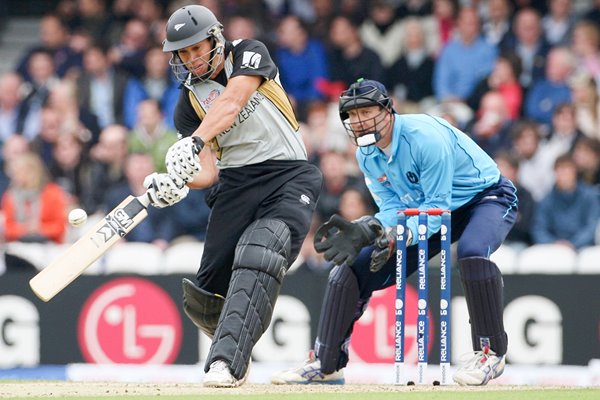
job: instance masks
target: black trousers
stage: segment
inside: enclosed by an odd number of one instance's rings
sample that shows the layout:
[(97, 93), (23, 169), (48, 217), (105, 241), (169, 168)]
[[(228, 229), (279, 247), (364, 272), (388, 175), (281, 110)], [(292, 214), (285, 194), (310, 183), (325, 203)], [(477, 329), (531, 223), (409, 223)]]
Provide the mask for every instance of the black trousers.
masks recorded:
[(225, 296), (229, 285), (236, 246), (244, 230), (255, 220), (265, 218), (277, 219), (286, 223), (291, 232), (292, 250), (288, 265), (293, 263), (308, 232), (322, 186), (322, 175), (319, 169), (306, 161), (272, 161), (236, 168), (220, 170), (219, 188), (212, 195), (212, 210), (209, 220), (201, 264), (197, 274), (198, 286), (209, 292)]

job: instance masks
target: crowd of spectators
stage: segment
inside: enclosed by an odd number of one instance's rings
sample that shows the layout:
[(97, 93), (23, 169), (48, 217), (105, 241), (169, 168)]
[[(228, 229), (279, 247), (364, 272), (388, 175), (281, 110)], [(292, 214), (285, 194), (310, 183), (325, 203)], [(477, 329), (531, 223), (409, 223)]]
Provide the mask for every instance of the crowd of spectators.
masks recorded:
[[(60, 0), (55, 10), (41, 18), (38, 44), (24, 51), (13, 71), (0, 76), (0, 143), (2, 147), (0, 182), (4, 240), (63, 242), (68, 239), (65, 216), (71, 208), (82, 207), (90, 214), (103, 215), (128, 194), (141, 195), (144, 175), (164, 169), (164, 153), (176, 139), (172, 116), (179, 90), (168, 65), (169, 56), (160, 50), (167, 16), (185, 4), (201, 4), (210, 8), (224, 25), (226, 39), (254, 38), (265, 42), (280, 69), (281, 81), (295, 107), (310, 159), (323, 170), (325, 184), (314, 225), (337, 212), (351, 220), (375, 209), (354, 161), (354, 147), (346, 138), (337, 113), (337, 98), (343, 89), (360, 77), (383, 81), (394, 98), (398, 113), (424, 112), (443, 117), (466, 132), (496, 160), (502, 172), (516, 184), (521, 202), (519, 220), (508, 241), (525, 246), (537, 243), (561, 243), (576, 249), (596, 244), (596, 226), (600, 218), (600, 9), (600, 1), (540, 0), (264, 0), (260, 1), (236, 0)], [(192, 191), (188, 199), (171, 208), (150, 210), (150, 216), (126, 240), (150, 242), (164, 248), (183, 236), (203, 241), (208, 212), (203, 191)], [(324, 267), (307, 245), (301, 253), (307, 264)]]

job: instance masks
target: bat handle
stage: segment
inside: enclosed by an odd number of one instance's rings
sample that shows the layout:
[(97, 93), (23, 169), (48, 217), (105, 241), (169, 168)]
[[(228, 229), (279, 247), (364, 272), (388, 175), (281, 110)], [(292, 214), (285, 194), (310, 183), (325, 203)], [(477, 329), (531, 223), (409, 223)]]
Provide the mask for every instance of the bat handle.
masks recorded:
[(143, 192), (145, 193), (135, 198), (146, 208), (151, 204), (151, 200), (148, 194), (148, 192)]

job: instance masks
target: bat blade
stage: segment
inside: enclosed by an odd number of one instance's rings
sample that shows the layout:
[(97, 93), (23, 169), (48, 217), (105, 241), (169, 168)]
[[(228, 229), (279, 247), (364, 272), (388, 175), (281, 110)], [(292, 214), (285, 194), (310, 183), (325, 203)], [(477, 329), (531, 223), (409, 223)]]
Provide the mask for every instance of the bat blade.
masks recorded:
[(29, 284), (33, 292), (42, 300), (47, 302), (66, 287), (107, 251), (117, 242), (138, 225), (147, 215), (147, 207), (150, 201), (146, 195), (137, 197), (129, 196), (117, 206), (62, 254), (30, 280)]

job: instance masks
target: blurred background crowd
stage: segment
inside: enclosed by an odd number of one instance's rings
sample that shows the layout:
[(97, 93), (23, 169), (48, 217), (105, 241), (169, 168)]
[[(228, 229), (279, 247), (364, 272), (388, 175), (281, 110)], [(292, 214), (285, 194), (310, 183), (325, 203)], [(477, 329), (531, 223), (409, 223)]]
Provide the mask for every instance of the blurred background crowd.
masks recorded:
[[(163, 169), (166, 150), (177, 138), (172, 118), (179, 91), (161, 47), (167, 16), (183, 5), (200, 4), (210, 8), (224, 25), (226, 39), (254, 38), (265, 42), (280, 69), (281, 82), (294, 103), (310, 158), (324, 173), (324, 187), (314, 225), (336, 212), (351, 220), (375, 211), (355, 162), (355, 148), (347, 138), (339, 120), (337, 102), (340, 92), (359, 77), (382, 80), (395, 100), (395, 110), (400, 113), (424, 112), (443, 117), (467, 133), (496, 160), (503, 174), (516, 184), (520, 201), (519, 219), (508, 240), (511, 246), (522, 248), (538, 243), (557, 243), (576, 249), (599, 244), (596, 231), (600, 215), (600, 84), (600, 0), (186, 0), (59, 0), (41, 2), (47, 9), (39, 13), (35, 40), (0, 74), (0, 157), (1, 235), (4, 241), (69, 243), (80, 234), (68, 226), (67, 211), (79, 206), (98, 219), (129, 194), (142, 195), (144, 176)], [(186, 201), (162, 210), (150, 208), (149, 217), (124, 240), (151, 243), (163, 249), (181, 240), (203, 240), (209, 212), (202, 191), (191, 191)], [(330, 267), (313, 252), (310, 235), (300, 257), (305, 267), (324, 271)], [(0, 7), (2, 26), (7, 26), (9, 0)], [(7, 45), (5, 31), (0, 28), (0, 56)]]

